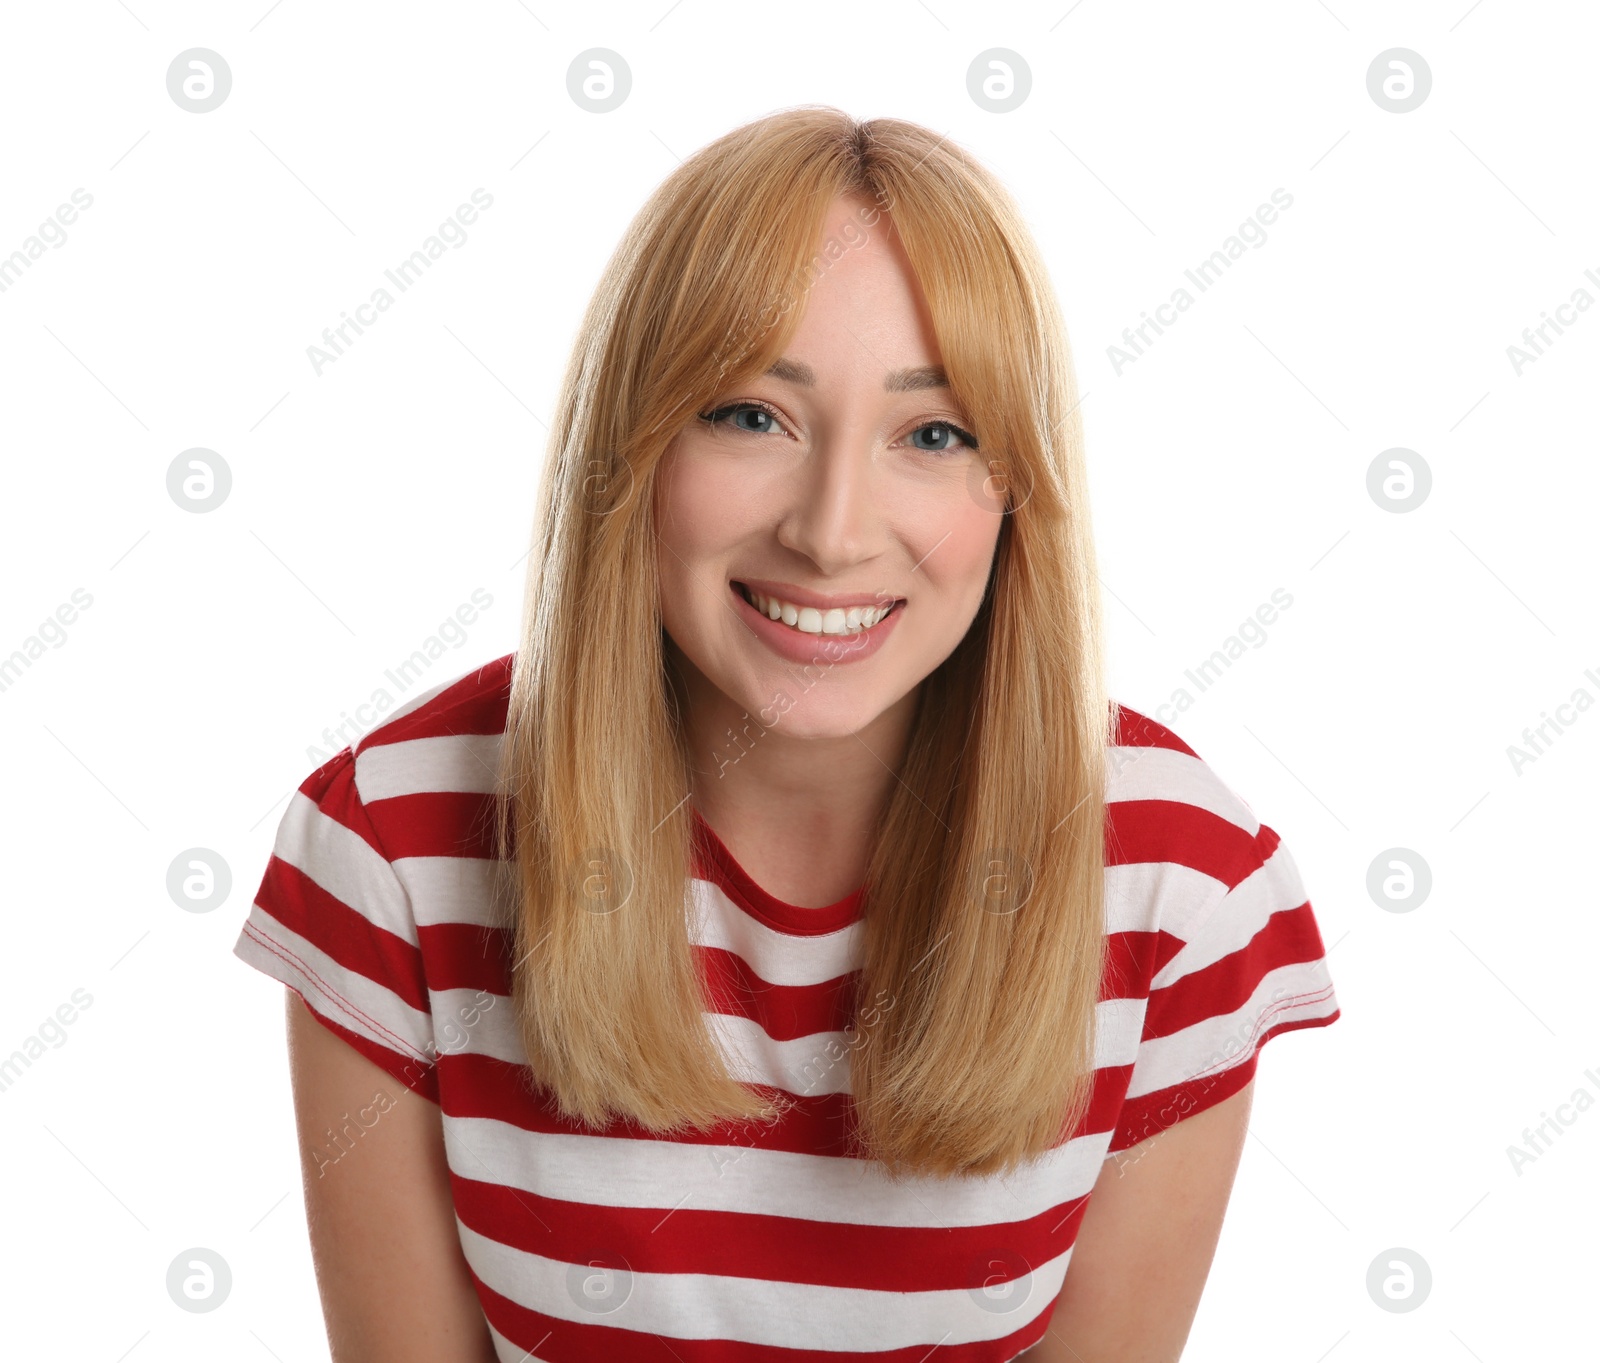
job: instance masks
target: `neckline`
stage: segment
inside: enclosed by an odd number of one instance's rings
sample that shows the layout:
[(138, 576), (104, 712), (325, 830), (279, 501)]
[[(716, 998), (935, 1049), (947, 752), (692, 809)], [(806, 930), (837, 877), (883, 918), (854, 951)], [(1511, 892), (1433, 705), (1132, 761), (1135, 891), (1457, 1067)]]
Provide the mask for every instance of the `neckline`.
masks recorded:
[(713, 881), (738, 907), (775, 930), (794, 936), (816, 936), (838, 931), (861, 918), (864, 886), (858, 887), (843, 898), (831, 904), (816, 908), (793, 905), (776, 897), (757, 884), (698, 811), (691, 806), (696, 847), (699, 857), (698, 873)]

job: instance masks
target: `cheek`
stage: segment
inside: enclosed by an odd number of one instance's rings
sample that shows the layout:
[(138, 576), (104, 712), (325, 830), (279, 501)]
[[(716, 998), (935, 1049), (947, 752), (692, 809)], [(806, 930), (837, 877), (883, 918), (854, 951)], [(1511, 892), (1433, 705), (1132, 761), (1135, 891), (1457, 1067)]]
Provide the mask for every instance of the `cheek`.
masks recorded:
[(988, 580), (1001, 526), (1001, 516), (967, 502), (947, 516), (940, 534), (931, 536), (918, 552), (929, 554), (923, 567), (944, 597), (964, 603), (970, 613), (976, 612)]
[(741, 506), (713, 465), (690, 458), (677, 461), (669, 477), (659, 486), (655, 506), (656, 554), (662, 597), (662, 613), (670, 628), (674, 622), (684, 627), (703, 601), (713, 601), (704, 591), (713, 570), (738, 540)]

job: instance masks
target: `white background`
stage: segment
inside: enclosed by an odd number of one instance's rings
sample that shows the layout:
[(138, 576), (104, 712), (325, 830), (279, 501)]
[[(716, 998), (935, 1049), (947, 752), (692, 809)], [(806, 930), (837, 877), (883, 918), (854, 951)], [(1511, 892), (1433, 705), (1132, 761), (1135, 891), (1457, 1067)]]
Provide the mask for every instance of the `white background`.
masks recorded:
[[(1519, 1360), (1591, 1348), (1600, 1113), (1588, 1107), (1519, 1173), (1507, 1151), (1579, 1089), (1600, 1096), (1594, 1004), (1595, 888), (1580, 872), (1595, 832), (1598, 715), (1587, 709), (1519, 772), (1508, 750), (1578, 690), (1600, 696), (1593, 533), (1600, 308), (1586, 312), (1519, 375), (1506, 349), (1581, 287), (1600, 299), (1600, 208), (1593, 175), (1600, 21), (1580, 3), (977, 4), (946, 0), (806, 7), (718, 4), (166, 5), (8, 6), (0, 55), (0, 257), (18, 249), (81, 186), (94, 204), (0, 294), (5, 464), (0, 657), (17, 648), (80, 587), (93, 602), (1, 695), (8, 881), (0, 1056), (20, 1047), (80, 987), (93, 1003), (0, 1097), (5, 1169), (5, 1353), (90, 1360), (326, 1358), (302, 1209), (278, 986), (230, 955), (288, 794), (321, 759), (308, 753), (480, 587), (494, 603), (434, 667), (430, 687), (512, 649), (545, 426), (582, 307), (628, 219), (680, 158), (746, 119), (808, 101), (924, 122), (989, 164), (1016, 195), (1047, 257), (1077, 356), (1117, 698), (1168, 720), (1294, 851), (1321, 924), (1344, 1017), (1267, 1045), (1243, 1167), (1185, 1360)], [(467, 237), (319, 376), (306, 352), (479, 186), (495, 197)], [(1267, 237), (1120, 375), (1107, 351), (1279, 187), (1294, 197)], [(167, 1264), (193, 1245), (219, 1252), (234, 1274), (223, 1310), (187, 1315), (165, 1293)], [(168, 864), (189, 847), (214, 848), (233, 870), (230, 898), (208, 915), (180, 911), (165, 889)], [(586, 112), (567, 93), (568, 62), (594, 45), (623, 54), (634, 88), (614, 113)], [(180, 110), (165, 88), (172, 58), (199, 45), (227, 58), (234, 88), (213, 113)], [(983, 110), (967, 95), (967, 66), (989, 47), (1011, 48), (1032, 70), (1032, 94), (1011, 113)], [(219, 510), (191, 515), (167, 496), (167, 467), (195, 445), (223, 455), (234, 485)], [(1414, 1312), (1381, 1311), (1367, 1294), (1368, 1265), (1397, 1245), (1424, 1256), (1433, 1291)], [(1420, 108), (1397, 115), (1368, 96), (1369, 63), (1395, 45), (1421, 53), (1434, 81)], [(1434, 482), (1423, 506), (1397, 515), (1367, 494), (1368, 465), (1397, 445), (1423, 456)], [(1385, 912), (1367, 892), (1368, 866), (1396, 846), (1427, 861), (1434, 888), (1413, 912)], [(1278, 588), (1294, 604), (1203, 694), (1186, 677)], [(1193, 708), (1157, 711), (1182, 686)]]

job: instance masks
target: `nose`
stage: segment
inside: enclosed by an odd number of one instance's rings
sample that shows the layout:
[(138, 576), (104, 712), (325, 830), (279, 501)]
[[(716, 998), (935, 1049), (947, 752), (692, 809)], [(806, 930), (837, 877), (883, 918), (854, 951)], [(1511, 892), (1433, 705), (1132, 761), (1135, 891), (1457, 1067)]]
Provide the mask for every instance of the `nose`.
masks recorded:
[(790, 495), (778, 518), (777, 537), (784, 546), (811, 560), (820, 572), (830, 576), (846, 571), (856, 563), (871, 559), (881, 551), (884, 526), (872, 437), (862, 430), (833, 432), (827, 439), (819, 439), (789, 485)]

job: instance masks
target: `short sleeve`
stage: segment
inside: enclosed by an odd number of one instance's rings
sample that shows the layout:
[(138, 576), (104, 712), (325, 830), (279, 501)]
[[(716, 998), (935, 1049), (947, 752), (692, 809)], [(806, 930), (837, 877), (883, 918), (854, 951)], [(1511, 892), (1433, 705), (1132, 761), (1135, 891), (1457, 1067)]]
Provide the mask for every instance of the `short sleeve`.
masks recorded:
[(1297, 867), (1273, 829), (1261, 824), (1253, 843), (1253, 867), (1219, 893), (1211, 910), (1200, 914), (1178, 948), (1153, 975), (1140, 1040), (1125, 1100), (1107, 1154), (1116, 1154), (1240, 1091), (1254, 1075), (1261, 1046), (1271, 1037), (1292, 1029), (1328, 1025), (1340, 1017), (1322, 938)]
[(232, 954), (297, 992), (318, 1021), (408, 1087), (439, 1103), (433, 1021), (415, 917), (408, 895), (384, 851), (356, 786), (356, 758), (348, 747), (310, 775), (295, 792), (280, 823), (265, 872)]

